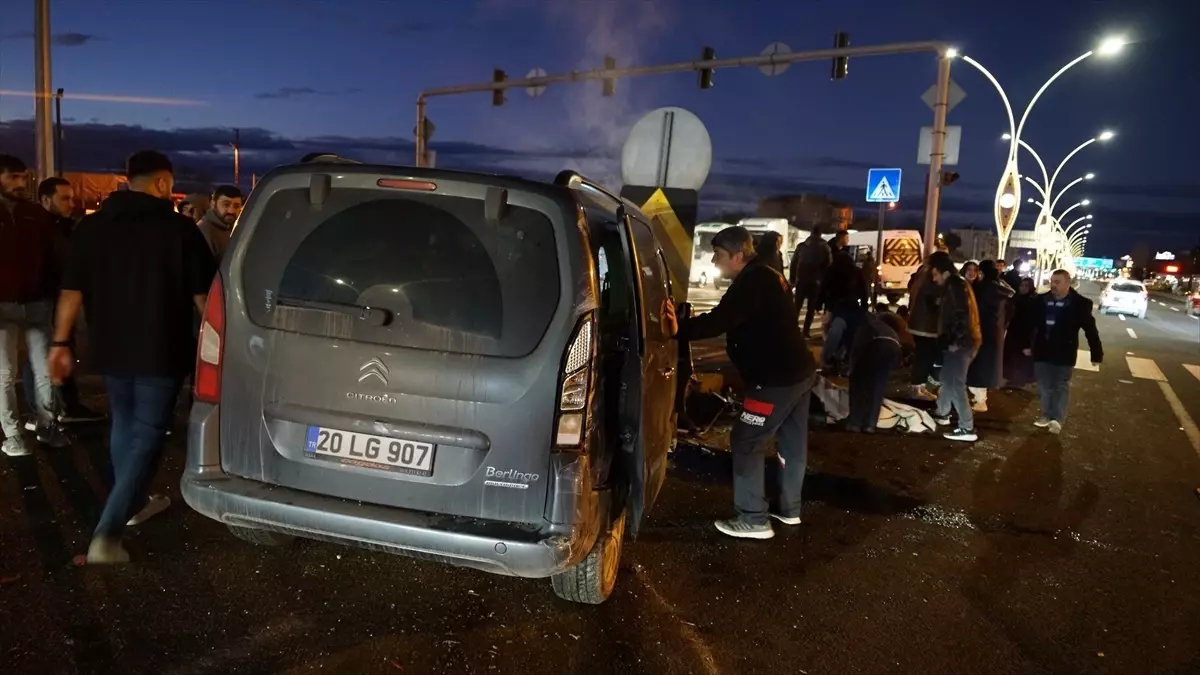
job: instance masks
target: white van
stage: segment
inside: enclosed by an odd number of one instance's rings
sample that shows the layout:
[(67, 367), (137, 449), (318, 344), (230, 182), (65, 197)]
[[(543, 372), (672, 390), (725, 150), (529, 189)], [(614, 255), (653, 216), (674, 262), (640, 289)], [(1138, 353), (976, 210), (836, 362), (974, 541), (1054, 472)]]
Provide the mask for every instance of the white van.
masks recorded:
[(906, 293), (910, 276), (917, 271), (923, 258), (923, 248), (922, 233), (914, 230), (883, 230), (883, 253), (880, 257), (875, 251), (878, 239), (878, 231), (852, 232), (849, 237), (849, 247), (858, 250), (867, 247), (873, 254), (879, 269), (879, 276), (881, 287), (889, 302), (893, 304)]

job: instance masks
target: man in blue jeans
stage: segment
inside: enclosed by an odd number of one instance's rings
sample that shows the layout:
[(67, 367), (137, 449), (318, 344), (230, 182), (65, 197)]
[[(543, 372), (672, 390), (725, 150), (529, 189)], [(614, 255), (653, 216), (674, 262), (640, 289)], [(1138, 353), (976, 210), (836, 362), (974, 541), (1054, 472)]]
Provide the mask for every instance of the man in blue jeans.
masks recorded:
[(1040, 428), (1046, 428), (1053, 434), (1060, 434), (1067, 415), (1070, 382), (1077, 358), (1079, 346), (1079, 333), (1082, 329), (1088, 343), (1092, 365), (1099, 365), (1103, 358), (1103, 350), (1092, 310), (1093, 302), (1072, 289), (1070, 274), (1064, 270), (1057, 270), (1051, 275), (1050, 292), (1039, 296), (1041, 316), (1037, 323), (1037, 332), (1032, 349), (1025, 352), (1033, 356), (1042, 414), (1034, 424)]
[(110, 446), (114, 483), (86, 554), (88, 564), (129, 562), (129, 555), (121, 541), (124, 529), (166, 508), (170, 501), (164, 497), (152, 501), (148, 494), (183, 378), (192, 368), (195, 353), (194, 312), (202, 312), (216, 266), (205, 239), (192, 220), (175, 212), (170, 200), (173, 187), (173, 167), (167, 157), (151, 150), (132, 154), (126, 163), (130, 189), (111, 193), (97, 212), (81, 220), (70, 242), (49, 358), (50, 373), (57, 383), (69, 376), (75, 363), (69, 340), (81, 309), (86, 313), (91, 363), (104, 380), (110, 404), (111, 431)]
[(972, 410), (968, 400), (966, 381), (968, 369), (983, 340), (977, 304), (971, 287), (958, 272), (948, 253), (940, 251), (931, 255), (929, 261), (931, 280), (942, 288), (938, 329), (938, 340), (942, 350), (941, 386), (939, 390), (934, 417), (938, 426), (950, 426), (952, 410), (957, 413), (958, 423), (954, 430), (943, 435), (946, 439), (968, 442), (977, 441)]

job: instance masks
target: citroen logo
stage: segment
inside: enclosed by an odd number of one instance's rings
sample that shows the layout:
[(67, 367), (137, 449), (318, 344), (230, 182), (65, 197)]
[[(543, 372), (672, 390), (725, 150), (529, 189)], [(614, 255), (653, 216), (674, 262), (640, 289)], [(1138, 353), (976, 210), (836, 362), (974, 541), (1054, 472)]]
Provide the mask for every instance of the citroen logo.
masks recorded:
[(362, 383), (371, 378), (376, 378), (379, 382), (385, 386), (389, 383), (387, 377), (389, 371), (387, 367), (380, 358), (376, 357), (368, 361), (360, 367), (359, 371), (358, 382)]

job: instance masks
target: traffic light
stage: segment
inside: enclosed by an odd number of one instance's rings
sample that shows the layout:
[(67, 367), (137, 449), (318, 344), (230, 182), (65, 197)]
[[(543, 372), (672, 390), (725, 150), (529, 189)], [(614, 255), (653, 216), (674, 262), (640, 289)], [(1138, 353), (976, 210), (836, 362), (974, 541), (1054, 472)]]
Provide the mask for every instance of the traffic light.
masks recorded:
[(941, 184), (943, 187), (948, 186), (958, 180), (960, 176), (959, 173), (947, 171), (948, 172), (943, 172)]
[[(713, 69), (701, 69), (699, 72), (699, 85), (700, 89), (704, 90), (712, 88), (713, 84)], [(704, 47), (701, 58), (702, 61), (710, 61), (715, 60), (715, 50), (711, 47)]]
[[(502, 106), (506, 100), (506, 90), (498, 88), (493, 90), (492, 95), (492, 106)], [(498, 84), (503, 83), (507, 80), (506, 72), (500, 69), (494, 69), (493, 76), (493, 82)]]
[[(615, 78), (604, 78), (602, 81), (602, 95), (605, 97), (610, 97), (614, 95), (615, 89)], [(616, 70), (616, 63), (614, 58), (609, 56), (604, 56), (604, 70)]]
[[(832, 65), (831, 80), (837, 80), (845, 78), (848, 73), (848, 57), (834, 57)], [(834, 49), (840, 49), (849, 47), (850, 42), (848, 33), (841, 31), (835, 32), (834, 43)]]

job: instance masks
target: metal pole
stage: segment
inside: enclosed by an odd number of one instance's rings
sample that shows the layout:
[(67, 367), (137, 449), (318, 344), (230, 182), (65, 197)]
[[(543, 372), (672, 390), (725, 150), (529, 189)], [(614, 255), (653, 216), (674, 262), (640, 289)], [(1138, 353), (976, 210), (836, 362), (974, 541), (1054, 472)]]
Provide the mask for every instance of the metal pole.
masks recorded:
[(234, 129), (234, 141), (232, 145), (233, 149), (233, 160), (234, 164), (233, 169), (233, 179), (234, 185), (240, 187), (240, 129)]
[(52, 96), (51, 85), (51, 44), (49, 0), (34, 0), (35, 88), (35, 136), (37, 172), (39, 181), (55, 175), (54, 147), (50, 100)]
[(425, 136), (426, 104), (426, 94), (422, 93), (418, 98), (417, 103), (417, 115), (415, 131), (416, 141), (416, 151), (415, 166), (422, 167), (426, 165), (426, 150), (427, 140)]
[(875, 252), (875, 264), (876, 268), (873, 275), (874, 281), (872, 288), (872, 309), (877, 301), (880, 284), (880, 270), (882, 263), (883, 235), (886, 221), (886, 213), (888, 204), (884, 202), (880, 202), (878, 208), (878, 228)]
[(61, 103), (63, 97), (64, 89), (58, 88), (55, 97), (55, 119), (54, 140), (56, 175), (61, 177), (64, 169), (62, 140), (63, 136), (62, 131)]
[[(767, 66), (842, 57), (849, 58), (931, 52), (937, 53), (943, 62), (948, 61), (944, 55), (949, 45), (939, 40), (866, 46), (838, 48), (713, 60), (698, 60), (648, 66), (580, 71), (542, 77), (436, 88), (420, 92), (417, 97), (416, 166), (423, 166), (425, 145), (423, 122), (426, 116), (425, 104), (430, 97), (485, 92), (515, 88), (532, 88), (567, 83), (608, 80), (632, 77), (720, 69)], [(940, 99), (943, 110), (942, 136), (944, 136), (944, 111), (948, 94), (948, 78)], [(940, 143), (935, 126), (935, 144)]]
[(950, 77), (950, 59), (943, 53), (939, 56), (936, 86), (936, 101), (933, 107), (934, 112), (925, 219), (924, 246), (927, 254), (934, 250), (942, 181), (942, 173), (945, 141)]

